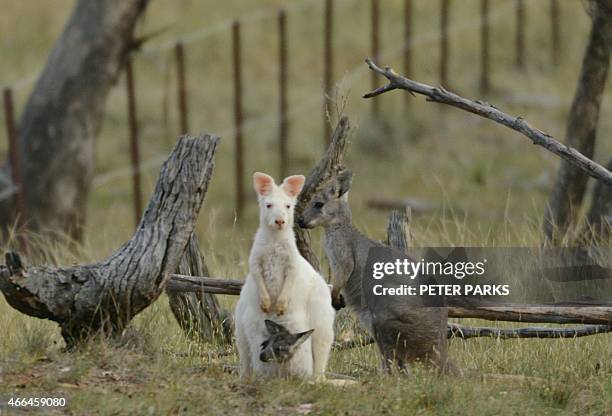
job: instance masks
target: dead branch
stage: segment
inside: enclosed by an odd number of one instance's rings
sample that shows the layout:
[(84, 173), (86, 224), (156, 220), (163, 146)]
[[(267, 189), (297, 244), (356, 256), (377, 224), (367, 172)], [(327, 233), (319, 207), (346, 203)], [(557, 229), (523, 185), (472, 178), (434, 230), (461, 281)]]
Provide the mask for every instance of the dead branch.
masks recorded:
[(203, 292), (239, 296), (243, 283), (242, 281), (210, 277), (186, 276), (185, 275), (173, 274), (167, 288), (168, 292), (191, 292), (198, 293)]
[[(511, 329), (507, 329), (487, 327), (469, 327), (453, 323), (448, 325), (447, 338), (452, 339), (456, 338), (465, 340), (480, 337), (488, 337), (505, 340), (508, 339), (531, 338), (544, 339), (575, 338), (612, 332), (612, 326), (604, 325), (590, 325), (577, 328), (558, 328), (536, 327), (530, 327)], [(361, 339), (356, 339), (334, 343), (334, 350), (343, 350), (362, 347), (373, 344), (375, 342), (373, 337), (369, 336)]]
[(501, 111), (492, 105), (483, 101), (466, 99), (441, 87), (435, 87), (412, 80), (397, 74), (389, 66), (384, 69), (377, 66), (369, 57), (366, 62), (370, 69), (388, 79), (389, 83), (364, 95), (363, 98), (371, 98), (392, 90), (400, 89), (426, 96), (428, 101), (450, 105), (499, 123), (520, 133), (532, 140), (534, 144), (541, 146), (581, 169), (591, 176), (602, 181), (608, 185), (612, 186), (612, 173), (604, 167), (585, 156), (574, 148), (564, 145), (548, 134), (532, 126), (520, 117), (511, 116)]
[(564, 304), (560, 305), (552, 304), (530, 305), (508, 304), (510, 305), (496, 306), (462, 307), (448, 306), (449, 317), (460, 318), (475, 318), (496, 321), (530, 322), (534, 323), (581, 324), (608, 325), (612, 324), (612, 305), (608, 304), (595, 306), (583, 305), (567, 306)]
[(68, 267), (39, 266), (26, 268), (17, 253), (7, 253), (5, 266), (0, 266), (0, 289), (11, 306), (28, 315), (52, 320), (60, 324), (68, 348), (97, 330), (103, 330), (113, 335), (120, 334), (133, 317), (155, 301), (165, 288), (171, 273), (175, 272), (191, 236), (214, 166), (214, 156), (219, 138), (207, 135), (194, 138), (183, 136), (162, 166), (155, 190), (136, 232), (132, 238), (108, 258), (96, 264)]
[[(295, 208), (295, 217), (298, 218), (303, 212), (313, 195), (333, 177), (339, 173), (343, 168), (343, 159), (348, 143), (348, 135), (350, 128), (348, 117), (342, 116), (339, 121), (332, 136), (331, 142), (325, 154), (307, 177), (304, 187), (298, 198), (298, 202)], [(296, 223), (294, 229), (298, 248), (303, 257), (317, 270), (320, 270), (319, 262), (315, 254), (310, 247), (310, 236), (308, 230), (300, 228)]]
[[(462, 307), (448, 306), (449, 317), (460, 318), (475, 318), (488, 320), (543, 323), (607, 325), (612, 325), (612, 304), (600, 304), (596, 305), (580, 304), (551, 304), (528, 305), (511, 304), (496, 306)], [(243, 282), (236, 280), (222, 279), (207, 277), (172, 275), (168, 290), (203, 292), (231, 295), (239, 295)]]
[(590, 325), (577, 328), (559, 328), (531, 327), (512, 329), (506, 329), (487, 327), (468, 327), (457, 324), (449, 324), (448, 329), (448, 338), (455, 338), (466, 339), (478, 337), (491, 337), (499, 339), (538, 338), (574, 338), (612, 332), (612, 326), (604, 325)]

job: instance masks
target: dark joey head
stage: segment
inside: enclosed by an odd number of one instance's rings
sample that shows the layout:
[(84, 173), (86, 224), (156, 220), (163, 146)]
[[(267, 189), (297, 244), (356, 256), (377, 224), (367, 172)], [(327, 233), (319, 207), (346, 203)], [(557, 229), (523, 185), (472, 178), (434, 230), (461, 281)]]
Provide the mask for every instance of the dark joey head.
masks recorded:
[(266, 328), (271, 336), (261, 344), (260, 359), (263, 363), (272, 361), (279, 362), (285, 362), (290, 360), (297, 350), (299, 346), (303, 344), (310, 336), (314, 330), (305, 331), (293, 334), (288, 331), (285, 327), (271, 320), (265, 320)]

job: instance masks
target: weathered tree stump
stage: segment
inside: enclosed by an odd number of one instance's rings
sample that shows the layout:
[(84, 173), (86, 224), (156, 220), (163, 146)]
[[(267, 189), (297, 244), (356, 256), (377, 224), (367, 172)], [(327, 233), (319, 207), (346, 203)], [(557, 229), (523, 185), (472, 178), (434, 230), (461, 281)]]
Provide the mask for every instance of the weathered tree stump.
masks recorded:
[(69, 348), (99, 330), (114, 336), (120, 334), (132, 318), (156, 300), (165, 288), (171, 274), (175, 272), (192, 235), (196, 219), (204, 198), (214, 165), (214, 156), (219, 138), (208, 135), (195, 138), (183, 136), (162, 166), (155, 190), (134, 236), (107, 259), (95, 264), (69, 267), (40, 266), (26, 268), (17, 253), (6, 254), (6, 266), (0, 266), (0, 289), (11, 306), (28, 315), (55, 321), (60, 325), (64, 339)]

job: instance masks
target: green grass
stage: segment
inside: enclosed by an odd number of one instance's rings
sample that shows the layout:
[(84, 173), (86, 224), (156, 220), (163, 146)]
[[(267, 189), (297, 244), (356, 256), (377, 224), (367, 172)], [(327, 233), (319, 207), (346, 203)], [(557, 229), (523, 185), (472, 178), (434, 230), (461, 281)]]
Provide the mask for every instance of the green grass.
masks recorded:
[[(94, 340), (77, 353), (65, 353), (57, 325), (22, 315), (0, 300), (0, 396), (67, 395), (72, 414), (235, 414), (239, 413), (318, 414), (609, 414), (612, 410), (612, 336), (606, 335), (564, 340), (506, 340), (477, 339), (451, 342), (450, 354), (468, 374), (463, 378), (442, 378), (418, 368), (410, 378), (381, 374), (373, 346), (333, 354), (329, 371), (357, 376), (358, 384), (344, 388), (281, 380), (244, 386), (222, 366), (236, 363), (236, 356), (214, 357), (214, 347), (195, 344), (183, 336), (163, 297), (134, 320), (132, 341), (123, 347), (104, 339)], [(335, 77), (339, 89), (335, 104), (355, 125), (346, 163), (356, 174), (350, 198), (356, 225), (374, 238), (384, 239), (387, 212), (368, 209), (369, 199), (420, 198), (442, 208), (415, 217), (412, 228), (417, 245), (534, 246), (540, 244), (540, 221), (560, 159), (507, 129), (463, 112), (412, 98), (408, 116), (401, 91), (379, 97), (383, 118), (372, 121), (369, 102), (360, 98), (372, 85), (363, 60), (369, 53), (369, 1), (337, 1), (335, 41)], [(142, 34), (167, 26), (170, 30), (151, 42), (150, 48), (203, 27), (262, 9), (273, 11), (270, 16), (243, 22), (245, 113), (251, 124), (245, 131), (246, 173), (259, 170), (278, 175), (277, 127), (274, 121), (257, 121), (277, 109), (276, 28), (274, 9), (288, 6), (290, 110), (290, 164), (292, 173), (306, 173), (323, 151), (321, 107), (322, 63), (321, 1), (313, 1), (305, 9), (291, 10), (296, 2), (229, 0), (220, 5), (193, 0), (154, 0), (138, 30)], [(492, 0), (492, 93), (485, 98), (478, 95), (479, 29), (471, 23), (478, 17), (479, 0), (453, 2), (451, 50), (450, 87), (465, 96), (483, 98), (512, 114), (521, 115), (537, 127), (563, 140), (566, 119), (590, 25), (581, 1), (561, 1), (563, 61), (558, 67), (550, 64), (548, 2), (527, 1), (526, 71), (514, 68), (514, 18), (511, 0)], [(191, 133), (207, 130), (222, 136), (216, 169), (196, 228), (213, 275), (239, 278), (245, 275), (247, 255), (257, 219), (254, 195), (239, 222), (234, 215), (231, 58), (228, 27), (186, 46)], [(0, 83), (9, 84), (39, 70), (68, 16), (74, 0), (36, 1), (3, 2), (0, 17)], [(133, 227), (130, 178), (125, 176), (110, 180), (97, 179), (89, 202), (84, 245), (68, 251), (64, 245), (41, 241), (46, 261), (58, 264), (93, 261), (105, 257), (132, 235)], [(172, 50), (138, 55), (135, 63), (142, 160), (166, 157), (178, 132)], [(101, 175), (129, 166), (125, 93), (123, 78), (109, 96), (104, 124), (96, 143), (96, 174)], [(415, 1), (414, 79), (436, 85), (438, 61), (438, 1)], [(402, 0), (381, 1), (381, 63), (401, 69)], [(604, 164), (612, 152), (611, 88), (604, 92), (595, 159)], [(160, 163), (155, 161), (143, 174), (145, 197), (152, 191)], [(554, 98), (550, 106), (510, 101), (509, 96)], [(32, 85), (28, 84), (16, 91), (17, 110), (21, 112)], [(5, 130), (0, 128), (0, 153), (6, 150)], [(316, 231), (315, 250), (322, 253), (321, 232)], [(234, 299), (222, 298), (223, 307), (231, 309)], [(516, 375), (496, 378), (485, 374)], [(335, 121), (338, 110), (329, 109)]]

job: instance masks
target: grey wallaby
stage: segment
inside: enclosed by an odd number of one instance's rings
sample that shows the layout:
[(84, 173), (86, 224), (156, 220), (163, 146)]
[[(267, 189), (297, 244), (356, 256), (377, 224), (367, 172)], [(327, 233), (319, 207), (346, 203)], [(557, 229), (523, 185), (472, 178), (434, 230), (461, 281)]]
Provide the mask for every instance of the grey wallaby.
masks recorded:
[(289, 332), (285, 327), (271, 320), (265, 320), (266, 329), (271, 336), (261, 344), (260, 361), (267, 362), (273, 361), (281, 363), (289, 361), (293, 356), (298, 347), (310, 337), (314, 329), (294, 334)]
[[(363, 326), (367, 328), (373, 336), (383, 357), (384, 366), (389, 369), (394, 365), (407, 372), (409, 364), (418, 361), (435, 367), (444, 372), (457, 372), (454, 366), (447, 358), (447, 330), (448, 312), (445, 306), (423, 306), (408, 302), (404, 296), (387, 296), (384, 300), (375, 303), (376, 310), (372, 310), (363, 302), (362, 289), (362, 276), (365, 271), (370, 248), (388, 247), (363, 235), (352, 225), (351, 214), (348, 202), (348, 194), (352, 181), (352, 172), (343, 170), (333, 178), (312, 197), (301, 216), (296, 220), (301, 228), (312, 228), (323, 225), (325, 232), (325, 250), (331, 266), (332, 301), (336, 309), (342, 308), (345, 301), (352, 310), (356, 312)], [(408, 257), (401, 252), (400, 256)]]

